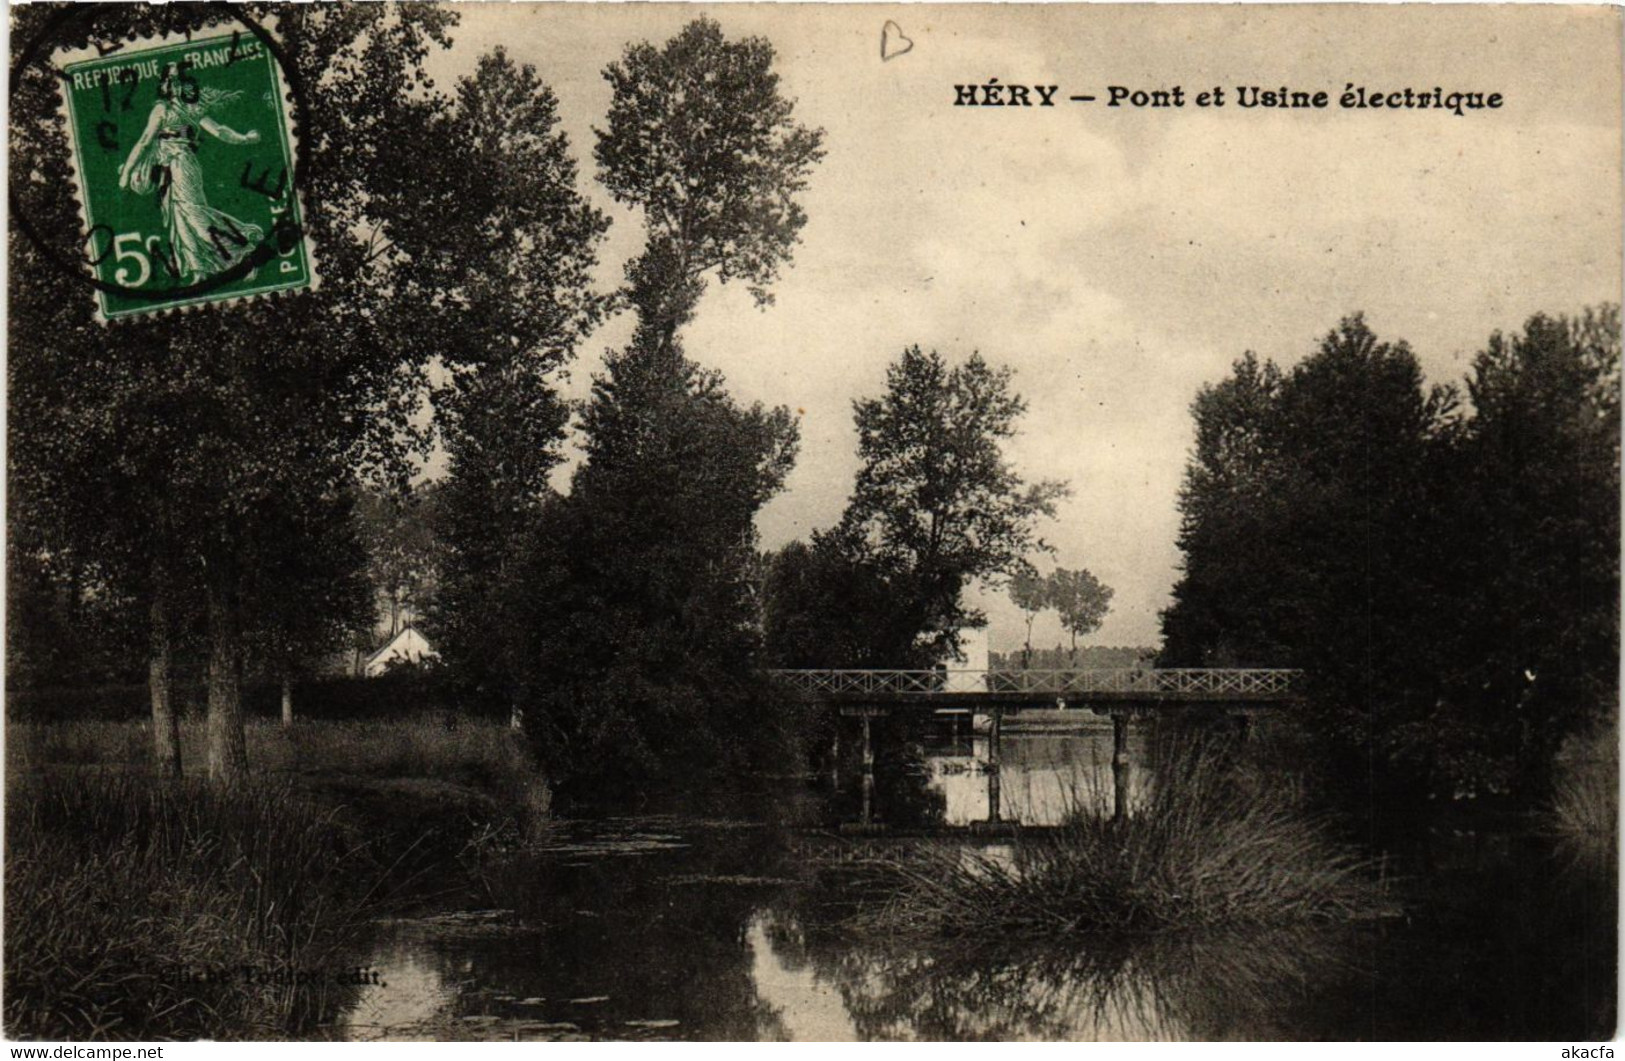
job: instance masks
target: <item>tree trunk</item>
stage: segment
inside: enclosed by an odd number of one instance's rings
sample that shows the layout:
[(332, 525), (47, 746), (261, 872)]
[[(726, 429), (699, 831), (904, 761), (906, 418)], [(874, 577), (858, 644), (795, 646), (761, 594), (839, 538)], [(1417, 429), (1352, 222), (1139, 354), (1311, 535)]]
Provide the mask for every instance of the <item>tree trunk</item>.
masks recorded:
[(169, 617), (165, 599), (167, 588), (161, 579), (155, 587), (150, 613), (149, 689), (152, 716), (156, 770), (159, 776), (177, 778), (182, 776), (183, 770), (180, 746), (178, 716), (173, 700), (172, 679), (172, 643)]
[(291, 681), (287, 674), (284, 674), (281, 681), (281, 714), (282, 726), (287, 729), (293, 726), (294, 716)]
[(239, 603), (233, 570), (229, 564), (216, 564), (209, 574), (207, 595), (209, 631), (207, 730), (207, 766), (209, 781), (226, 786), (235, 786), (246, 780), (247, 760), (242, 708), (241, 679), (242, 649), (240, 627)]

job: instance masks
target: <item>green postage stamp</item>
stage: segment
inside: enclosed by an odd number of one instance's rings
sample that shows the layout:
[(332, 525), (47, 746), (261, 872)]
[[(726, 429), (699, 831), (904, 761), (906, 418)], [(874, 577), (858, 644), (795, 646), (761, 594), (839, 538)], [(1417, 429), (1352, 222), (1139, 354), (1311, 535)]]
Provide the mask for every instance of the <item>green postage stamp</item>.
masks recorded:
[(97, 310), (104, 320), (316, 286), (316, 271), (295, 188), (295, 146), (278, 61), (257, 35), (239, 31), (208, 37), (138, 42), (103, 55), (93, 51), (65, 57), (61, 67), (69, 134), (85, 228), (85, 252), (96, 281)]

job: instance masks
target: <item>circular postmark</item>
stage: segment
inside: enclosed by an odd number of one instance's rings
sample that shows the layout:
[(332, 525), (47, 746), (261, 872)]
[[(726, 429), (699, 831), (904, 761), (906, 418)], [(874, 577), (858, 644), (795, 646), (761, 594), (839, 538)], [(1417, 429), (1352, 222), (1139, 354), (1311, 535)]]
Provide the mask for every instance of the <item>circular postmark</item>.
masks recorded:
[(18, 228), (49, 264), (94, 289), (99, 318), (109, 320), (167, 309), (315, 287), (315, 261), (303, 224), (297, 127), (307, 127), (305, 98), (297, 71), (278, 42), (263, 26), (233, 5), (218, 2), (176, 15), (173, 7), (146, 10), (141, 22), (111, 20), (125, 5), (78, 5), (47, 16), (18, 53), (10, 80), (14, 109), (25, 77), (43, 72), (57, 82), (81, 224), (69, 233), (59, 215), (49, 227), (39, 223), (29, 195), (61, 195), (61, 189), (40, 185), (26, 166), (14, 168), (8, 198)]

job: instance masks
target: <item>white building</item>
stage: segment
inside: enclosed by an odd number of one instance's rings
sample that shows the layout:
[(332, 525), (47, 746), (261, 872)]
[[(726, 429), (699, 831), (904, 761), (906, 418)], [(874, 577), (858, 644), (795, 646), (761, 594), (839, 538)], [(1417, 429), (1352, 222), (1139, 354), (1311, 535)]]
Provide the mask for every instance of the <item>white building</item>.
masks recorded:
[(420, 663), (426, 660), (438, 659), (438, 655), (424, 636), (411, 626), (407, 626), (369, 657), (364, 666), (365, 676), (372, 677), (382, 675), (392, 663)]
[(947, 659), (944, 664), (949, 672), (944, 690), (950, 692), (978, 692), (987, 690), (986, 673), (990, 667), (988, 628), (960, 630), (962, 660)]

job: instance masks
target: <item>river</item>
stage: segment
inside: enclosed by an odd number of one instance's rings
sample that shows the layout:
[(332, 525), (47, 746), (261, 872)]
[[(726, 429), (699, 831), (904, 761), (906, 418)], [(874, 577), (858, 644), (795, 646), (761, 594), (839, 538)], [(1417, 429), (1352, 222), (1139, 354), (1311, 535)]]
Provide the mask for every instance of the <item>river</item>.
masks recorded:
[[(1396, 915), (1353, 924), (1136, 938), (1106, 935), (1060, 945), (912, 941), (843, 927), (854, 888), (840, 867), (878, 845), (943, 842), (902, 837), (840, 838), (825, 826), (852, 813), (851, 792), (831, 801), (803, 780), (749, 801), (750, 813), (725, 805), (661, 814), (559, 821), (544, 844), (488, 867), (475, 887), (461, 887), (429, 909), (377, 924), (366, 963), (377, 979), (326, 1033), (346, 1039), (605, 1040), (1595, 1039), (1612, 1035), (1615, 991), (1615, 895), (1612, 874), (1575, 865), (1533, 838), (1436, 831), (1421, 850), (1395, 857)], [(1092, 726), (1074, 732), (1008, 733), (1002, 743), (1001, 817), (1027, 824), (1050, 824), (1075, 806), (1110, 798), (1110, 731)], [(901, 765), (882, 756), (878, 806), (904, 824), (977, 822), (989, 814), (985, 739), (972, 733), (926, 734)], [(951, 842), (998, 848), (1007, 838), (963, 836)]]

